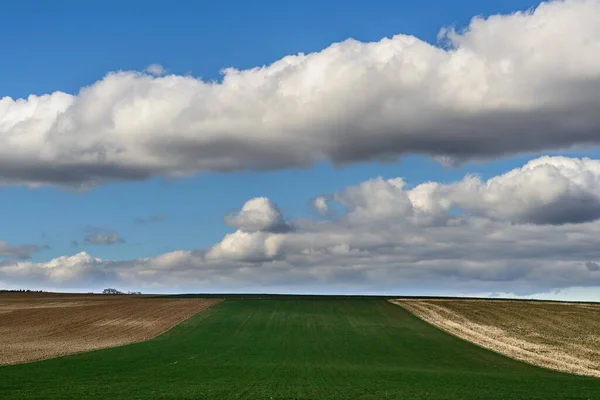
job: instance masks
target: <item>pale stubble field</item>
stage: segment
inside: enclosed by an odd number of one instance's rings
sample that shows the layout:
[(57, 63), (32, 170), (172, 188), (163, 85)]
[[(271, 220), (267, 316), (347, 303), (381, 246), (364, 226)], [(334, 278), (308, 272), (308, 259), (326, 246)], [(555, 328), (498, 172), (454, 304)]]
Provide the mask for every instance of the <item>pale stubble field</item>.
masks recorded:
[(576, 374), (600, 377), (600, 303), (574, 303), (500, 300), (420, 299), (398, 299), (391, 301), (426, 321), (447, 332), (485, 348), (495, 351), (521, 361), (548, 368)]

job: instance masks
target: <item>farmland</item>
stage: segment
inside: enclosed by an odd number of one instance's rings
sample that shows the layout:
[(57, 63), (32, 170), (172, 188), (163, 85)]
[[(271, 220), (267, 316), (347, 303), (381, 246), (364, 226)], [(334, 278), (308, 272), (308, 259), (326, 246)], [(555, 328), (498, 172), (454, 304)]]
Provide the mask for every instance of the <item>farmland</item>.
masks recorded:
[(157, 338), (144, 342), (32, 363), (0, 367), (0, 392), (2, 399), (112, 399), (116, 398), (139, 399), (524, 399), (596, 399), (600, 390), (600, 379), (566, 374), (529, 365), (481, 348), (442, 331), (383, 299), (303, 299), (292, 297), (272, 299), (228, 299), (188, 319)]
[(136, 296), (109, 296), (42, 294), (19, 294), (1, 293), (0, 298), (0, 364), (10, 364), (31, 361), (85, 351), (122, 345), (151, 338), (170, 328), (174, 325), (216, 303), (217, 299), (206, 300), (200, 299), (179, 300), (175, 299), (153, 299)]
[(444, 299), (410, 300), (391, 300), (427, 321), (450, 333), (481, 346), (536, 365), (572, 373), (600, 377), (600, 304), (521, 301)]

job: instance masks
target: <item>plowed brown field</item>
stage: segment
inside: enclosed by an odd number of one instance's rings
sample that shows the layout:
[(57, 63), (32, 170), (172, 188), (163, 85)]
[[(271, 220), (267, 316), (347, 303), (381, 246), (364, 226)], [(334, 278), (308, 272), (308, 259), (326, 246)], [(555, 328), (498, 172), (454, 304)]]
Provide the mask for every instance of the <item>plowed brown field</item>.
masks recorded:
[(31, 361), (91, 350), (122, 345), (152, 338), (169, 329), (178, 323), (219, 302), (219, 299), (165, 299), (134, 296), (93, 295), (24, 294), (0, 293), (0, 364), (11, 364)]
[(403, 307), (413, 314), (445, 331), (483, 347), (532, 364), (571, 373), (600, 377), (600, 304), (566, 303), (523, 301), (481, 300), (429, 300), (398, 299), (390, 301)]

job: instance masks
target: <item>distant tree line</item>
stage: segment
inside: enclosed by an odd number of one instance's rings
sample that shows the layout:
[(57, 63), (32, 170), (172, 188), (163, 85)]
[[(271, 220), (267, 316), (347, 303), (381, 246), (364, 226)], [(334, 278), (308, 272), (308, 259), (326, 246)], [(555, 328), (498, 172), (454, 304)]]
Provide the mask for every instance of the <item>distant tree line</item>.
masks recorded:
[[(102, 291), (103, 294), (120, 295), (140, 295), (143, 293), (138, 291), (133, 291), (123, 292), (113, 288), (107, 288)], [(0, 289), (0, 293), (50, 293), (50, 292), (43, 290), (19, 289)], [(88, 294), (93, 294), (93, 292), (88, 292)]]
[(138, 295), (142, 294), (141, 292), (129, 291), (126, 293), (118, 290), (114, 288), (107, 288), (102, 291), (103, 294), (116, 295), (121, 295), (125, 294), (132, 295)]

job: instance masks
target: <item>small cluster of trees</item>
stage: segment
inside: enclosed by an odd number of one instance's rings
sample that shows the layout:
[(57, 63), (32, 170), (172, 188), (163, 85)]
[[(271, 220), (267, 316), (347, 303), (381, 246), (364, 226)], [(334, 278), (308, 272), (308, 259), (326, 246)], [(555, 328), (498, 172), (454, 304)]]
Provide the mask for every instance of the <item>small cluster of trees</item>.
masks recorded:
[(138, 295), (142, 294), (141, 292), (129, 291), (126, 293), (125, 293), (113, 288), (105, 288), (102, 293), (104, 294), (117, 295), (121, 295), (125, 294), (132, 295)]
[(124, 293), (116, 289), (112, 288), (105, 288), (102, 293), (104, 294), (108, 294), (117, 295), (122, 294)]

